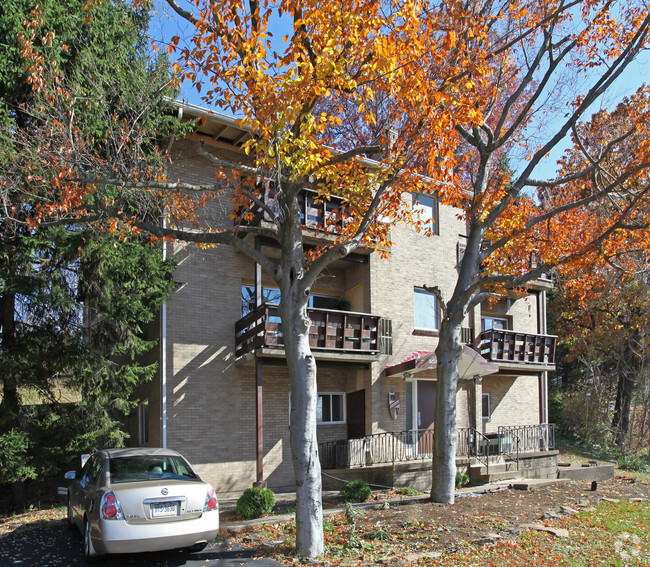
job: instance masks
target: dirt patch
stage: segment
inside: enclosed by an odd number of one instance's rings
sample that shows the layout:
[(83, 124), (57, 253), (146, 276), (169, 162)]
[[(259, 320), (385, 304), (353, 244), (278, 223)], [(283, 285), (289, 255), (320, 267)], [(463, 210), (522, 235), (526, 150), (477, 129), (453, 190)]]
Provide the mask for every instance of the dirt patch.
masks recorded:
[[(638, 499), (650, 500), (650, 485), (620, 476), (610, 480), (599, 482), (596, 490), (592, 490), (592, 481), (574, 481), (561, 485), (542, 486), (526, 491), (505, 487), (482, 493), (468, 493), (458, 496), (453, 506), (431, 503), (424, 497), (414, 499), (389, 499), (391, 494), (376, 494), (377, 501), (369, 508), (356, 508), (353, 521), (356, 525), (354, 531), (350, 529), (351, 518), (341, 511), (325, 517), (326, 539), (329, 554), (326, 559), (334, 564), (332, 553), (346, 556), (353, 544), (361, 549), (373, 547), (373, 556), (388, 554), (406, 556), (447, 553), (472, 545), (479, 545), (517, 536), (522, 529), (521, 525), (535, 523), (543, 525), (545, 521), (591, 509), (605, 499), (627, 501)], [(290, 561), (293, 551), (292, 531), (291, 524), (271, 524), (238, 530), (232, 535), (246, 545), (267, 549), (277, 559)]]

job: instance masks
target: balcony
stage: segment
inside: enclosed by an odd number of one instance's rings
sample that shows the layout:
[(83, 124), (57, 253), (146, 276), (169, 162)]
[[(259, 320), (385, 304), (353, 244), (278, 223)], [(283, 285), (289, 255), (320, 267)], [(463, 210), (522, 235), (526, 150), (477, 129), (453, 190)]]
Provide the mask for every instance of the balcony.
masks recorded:
[[(391, 328), (381, 324), (381, 317), (375, 315), (317, 308), (312, 308), (307, 310), (311, 321), (309, 332), (310, 347), (316, 356), (346, 359), (373, 360), (380, 351), (380, 345), (390, 338), (382, 330)], [(284, 348), (282, 325), (278, 305), (264, 304), (254, 309), (235, 324), (235, 353), (237, 358), (264, 349), (267, 356), (281, 356)]]
[(498, 363), (502, 369), (509, 366), (514, 367), (526, 367), (531, 370), (550, 370), (554, 369), (555, 362), (556, 336), (521, 333), (516, 331), (491, 329), (480, 333), (477, 342), (477, 350), (486, 360)]

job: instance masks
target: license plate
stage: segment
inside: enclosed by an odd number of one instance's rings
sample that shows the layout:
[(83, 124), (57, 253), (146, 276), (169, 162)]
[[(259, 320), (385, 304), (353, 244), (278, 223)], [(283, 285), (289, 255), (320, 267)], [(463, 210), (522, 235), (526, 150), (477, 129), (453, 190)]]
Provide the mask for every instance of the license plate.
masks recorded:
[(178, 516), (178, 502), (162, 502), (160, 503), (151, 504), (151, 516), (155, 518), (160, 517)]

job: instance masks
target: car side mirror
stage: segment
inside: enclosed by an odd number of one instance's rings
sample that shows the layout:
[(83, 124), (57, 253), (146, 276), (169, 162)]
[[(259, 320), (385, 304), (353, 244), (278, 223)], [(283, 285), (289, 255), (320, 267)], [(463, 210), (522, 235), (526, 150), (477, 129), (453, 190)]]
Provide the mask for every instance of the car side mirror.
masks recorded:
[(74, 480), (77, 476), (77, 475), (76, 471), (69, 471), (65, 473), (65, 479), (68, 480)]

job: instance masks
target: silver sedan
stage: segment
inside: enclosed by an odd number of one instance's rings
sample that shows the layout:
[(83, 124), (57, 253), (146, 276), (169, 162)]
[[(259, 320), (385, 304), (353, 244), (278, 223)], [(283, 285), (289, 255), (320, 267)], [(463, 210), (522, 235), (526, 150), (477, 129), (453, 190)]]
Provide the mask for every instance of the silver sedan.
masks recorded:
[(72, 471), (65, 474), (66, 478), (72, 481), (68, 490), (68, 521), (71, 527), (76, 525), (84, 536), (84, 556), (88, 561), (102, 554), (147, 552), (179, 548), (201, 549), (216, 537), (219, 527), (219, 509), (215, 491), (210, 485), (202, 481), (186, 460), (175, 451), (157, 448), (102, 449), (92, 454), (79, 473)]

